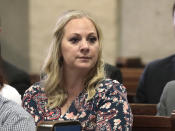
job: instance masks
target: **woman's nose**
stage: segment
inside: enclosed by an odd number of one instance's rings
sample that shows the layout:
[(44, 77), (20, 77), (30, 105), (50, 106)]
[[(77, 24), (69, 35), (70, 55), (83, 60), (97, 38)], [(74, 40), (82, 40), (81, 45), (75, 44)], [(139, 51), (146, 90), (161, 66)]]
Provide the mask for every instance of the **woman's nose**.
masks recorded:
[(89, 46), (88, 41), (84, 40), (84, 42), (83, 40), (80, 46), (80, 51), (84, 53), (90, 52), (89, 51)]

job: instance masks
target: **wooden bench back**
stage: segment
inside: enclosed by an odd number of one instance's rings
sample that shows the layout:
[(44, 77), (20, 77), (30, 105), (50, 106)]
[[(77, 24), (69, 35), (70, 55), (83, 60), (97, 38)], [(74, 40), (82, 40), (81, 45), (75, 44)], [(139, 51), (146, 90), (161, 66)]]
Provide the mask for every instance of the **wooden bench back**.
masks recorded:
[(166, 116), (156, 116), (157, 109), (156, 106), (158, 105), (154, 104), (147, 104), (131, 103), (130, 106), (134, 117), (133, 120), (133, 130), (131, 131), (175, 131), (175, 114), (174, 111), (170, 117)]
[(175, 116), (173, 113), (171, 117), (150, 115), (134, 115), (133, 127), (132, 131), (175, 131)]
[(131, 103), (130, 106), (133, 114), (136, 115), (156, 115), (157, 111), (157, 107), (156, 106), (158, 105), (154, 104), (145, 104), (135, 103)]
[(145, 68), (120, 68), (122, 75), (123, 83), (127, 90), (128, 97), (128, 101), (131, 103), (132, 102), (134, 102), (134, 97), (136, 96), (136, 92), (138, 85), (139, 80), (142, 73), (144, 69)]
[(126, 87), (129, 95), (129, 93), (131, 93), (135, 94), (136, 92), (136, 88), (137, 90), (139, 80), (141, 75), (143, 71), (143, 68), (120, 68), (120, 69), (122, 73), (123, 81), (123, 83)]

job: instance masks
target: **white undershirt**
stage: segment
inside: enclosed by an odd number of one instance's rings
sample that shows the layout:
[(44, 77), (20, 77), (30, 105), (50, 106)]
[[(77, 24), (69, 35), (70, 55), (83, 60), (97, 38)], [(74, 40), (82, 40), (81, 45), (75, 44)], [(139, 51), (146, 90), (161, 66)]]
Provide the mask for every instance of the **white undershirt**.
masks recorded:
[(21, 96), (15, 88), (9, 85), (5, 84), (4, 83), (4, 87), (1, 89), (0, 94), (4, 97), (10, 100), (14, 101), (19, 104), (21, 105), (22, 103)]

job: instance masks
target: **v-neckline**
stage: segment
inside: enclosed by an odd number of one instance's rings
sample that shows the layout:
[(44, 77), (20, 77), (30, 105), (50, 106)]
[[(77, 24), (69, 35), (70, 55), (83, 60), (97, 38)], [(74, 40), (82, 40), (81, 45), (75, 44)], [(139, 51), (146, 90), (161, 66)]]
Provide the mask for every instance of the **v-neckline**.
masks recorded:
[(61, 117), (64, 117), (68, 112), (69, 114), (69, 111), (71, 107), (75, 100), (74, 99), (68, 107), (64, 114), (62, 114), (62, 108), (60, 108)]
[(69, 107), (68, 107), (66, 112), (63, 114), (62, 115), (62, 111), (60, 107), (60, 115), (61, 113), (60, 117), (63, 118), (64, 118), (67, 113), (69, 113), (70, 109), (75, 102), (76, 99), (79, 99), (82, 94), (86, 92), (86, 90), (84, 88), (81, 93), (76, 97), (75, 98), (71, 103)]

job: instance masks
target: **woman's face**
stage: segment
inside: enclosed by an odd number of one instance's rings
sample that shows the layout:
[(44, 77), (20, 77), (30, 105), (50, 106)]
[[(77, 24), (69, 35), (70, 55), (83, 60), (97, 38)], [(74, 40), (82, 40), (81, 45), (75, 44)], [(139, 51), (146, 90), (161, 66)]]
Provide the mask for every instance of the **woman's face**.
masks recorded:
[(95, 27), (91, 21), (89, 19), (85, 18), (76, 18), (78, 19), (73, 19), (67, 23), (67, 24), (64, 29), (64, 34), (61, 45), (61, 50), (63, 58), (63, 64), (64, 68), (71, 69), (71, 70), (78, 69), (78, 70), (83, 69), (83, 71), (88, 71), (92, 68), (93, 68), (97, 61), (99, 52), (99, 41), (97, 36), (97, 32)]

